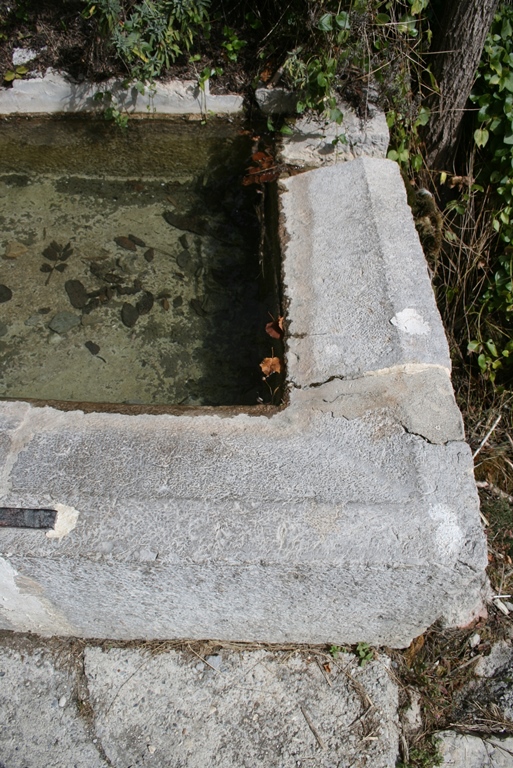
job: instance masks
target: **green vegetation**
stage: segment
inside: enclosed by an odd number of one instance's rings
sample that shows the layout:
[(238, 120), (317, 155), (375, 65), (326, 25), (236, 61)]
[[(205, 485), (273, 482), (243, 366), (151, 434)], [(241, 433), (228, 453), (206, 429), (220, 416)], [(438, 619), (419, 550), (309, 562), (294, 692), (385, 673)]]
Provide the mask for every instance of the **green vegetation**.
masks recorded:
[[(476, 338), (471, 340), (468, 347), (470, 352), (477, 353), (480, 369), (493, 383), (502, 368), (510, 375), (513, 361), (513, 186), (513, 8), (502, 5), (487, 39), (472, 99), (479, 108), (474, 139), (481, 152), (478, 177), (479, 185), (473, 185), (473, 190), (483, 195), (486, 189), (492, 193), (489, 215), (493, 229), (497, 233), (488, 266), (488, 273), (482, 289), (476, 315)], [(501, 384), (510, 387), (511, 382), (509, 375), (500, 377)]]
[(124, 3), (120, 0), (88, 0), (83, 14), (85, 18), (89, 19), (94, 17), (102, 34), (107, 37), (116, 55), (123, 63), (131, 81), (150, 82), (162, 75), (178, 57), (190, 51), (198, 35), (202, 34), (208, 36), (210, 29), (208, 14), (210, 0), (143, 0), (137, 3)]

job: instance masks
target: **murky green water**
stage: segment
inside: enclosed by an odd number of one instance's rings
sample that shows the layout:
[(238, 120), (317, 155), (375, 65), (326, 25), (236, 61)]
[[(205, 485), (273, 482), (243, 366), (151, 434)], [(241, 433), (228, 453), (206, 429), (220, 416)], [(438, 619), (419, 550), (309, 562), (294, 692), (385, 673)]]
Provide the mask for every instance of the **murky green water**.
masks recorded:
[(249, 139), (234, 124), (214, 118), (206, 124), (154, 119), (131, 122), (126, 133), (97, 120), (16, 118), (0, 121), (0, 396), (61, 401), (177, 405), (251, 405), (268, 398), (269, 388), (262, 380), (259, 361), (272, 353), (272, 340), (265, 333), (265, 323), (278, 312), (277, 297), (266, 289), (262, 274), (258, 192), (240, 184), (252, 150)]

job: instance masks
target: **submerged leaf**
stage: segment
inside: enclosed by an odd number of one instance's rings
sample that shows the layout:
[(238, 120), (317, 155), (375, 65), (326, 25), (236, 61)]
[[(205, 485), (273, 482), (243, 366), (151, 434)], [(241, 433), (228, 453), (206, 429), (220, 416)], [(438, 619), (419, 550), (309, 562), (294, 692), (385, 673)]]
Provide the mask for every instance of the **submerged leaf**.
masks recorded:
[(43, 256), (51, 261), (58, 261), (61, 254), (62, 249), (60, 245), (54, 241), (52, 241), (49, 246), (46, 247), (43, 251)]

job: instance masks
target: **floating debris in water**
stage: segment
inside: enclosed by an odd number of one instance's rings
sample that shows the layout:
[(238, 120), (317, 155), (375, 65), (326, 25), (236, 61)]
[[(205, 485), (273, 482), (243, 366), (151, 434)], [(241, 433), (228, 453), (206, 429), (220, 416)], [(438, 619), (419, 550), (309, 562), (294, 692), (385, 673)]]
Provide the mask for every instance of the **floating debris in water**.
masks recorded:
[(87, 305), (89, 297), (84, 285), (78, 280), (69, 280), (65, 282), (64, 287), (69, 298), (71, 304), (74, 308), (81, 309)]
[(114, 238), (115, 243), (120, 247), (126, 250), (135, 252), (137, 249), (136, 244), (130, 238), (123, 236), (118, 237)]
[(148, 314), (153, 307), (154, 303), (154, 298), (153, 294), (149, 291), (144, 291), (143, 295), (136, 305), (136, 309), (140, 315)]
[(12, 298), (13, 295), (12, 290), (5, 285), (4, 284), (0, 284), (0, 303), (4, 303), (8, 301)]
[(128, 239), (133, 242), (136, 246), (142, 247), (146, 247), (146, 243), (142, 240), (136, 236), (132, 234), (128, 234)]
[(153, 248), (149, 248), (144, 254), (144, 257), (147, 262), (150, 263), (154, 260), (154, 255), (155, 253)]
[(127, 302), (125, 302), (122, 307), (121, 314), (121, 318), (123, 323), (126, 327), (131, 328), (135, 325), (139, 316), (138, 310), (132, 305)]

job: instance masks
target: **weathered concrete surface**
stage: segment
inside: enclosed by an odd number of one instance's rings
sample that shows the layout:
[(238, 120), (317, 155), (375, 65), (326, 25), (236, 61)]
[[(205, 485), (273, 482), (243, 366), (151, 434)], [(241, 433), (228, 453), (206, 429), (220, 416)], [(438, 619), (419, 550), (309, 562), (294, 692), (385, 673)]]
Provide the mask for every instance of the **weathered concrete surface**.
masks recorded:
[(282, 196), (285, 287), (289, 304), (287, 365), (291, 388), (289, 405), (271, 416), (221, 415), (208, 409), (201, 415), (124, 416), (115, 414), (64, 412), (18, 403), (0, 403), (2, 467), (0, 497), (3, 506), (58, 508), (56, 532), (0, 529), (1, 568), (7, 599), (0, 604), (0, 626), (8, 629), (124, 639), (184, 637), (276, 642), (358, 642), (405, 646), (437, 619), (464, 625), (481, 609), (487, 561), (470, 451), (463, 441), (461, 421), (450, 387), (448, 350), (400, 176), (393, 162), (365, 159), (288, 179)]
[(6, 640), (15, 647), (1, 647), (0, 655), (0, 765), (8, 768), (107, 768), (108, 763), (101, 757), (86, 724), (77, 709), (76, 672), (56, 662), (55, 656), (42, 645), (20, 642), (14, 637)]
[[(195, 81), (171, 81), (167, 83), (156, 83), (154, 88), (147, 88), (144, 94), (139, 93), (135, 87), (127, 89), (123, 88), (122, 81), (110, 80), (99, 85), (88, 82), (78, 82), (52, 69), (48, 69), (44, 77), (27, 78), (13, 81), (12, 88), (0, 88), (0, 115), (13, 114), (33, 114), (72, 113), (87, 111), (102, 111), (107, 106), (113, 106), (131, 113), (182, 115), (186, 114), (199, 115), (210, 112), (228, 114), (241, 112), (244, 98), (235, 94), (217, 95), (210, 94), (208, 80), (203, 91)], [(110, 92), (113, 100), (107, 105), (94, 98), (97, 91)]]
[(483, 739), (476, 736), (464, 735), (449, 731), (438, 733), (439, 743), (439, 751), (443, 758), (441, 765), (454, 768), (513, 768), (513, 738), (500, 739), (493, 736)]
[(234, 651), (224, 648), (198, 653), (167, 650), (154, 654), (144, 649), (87, 647), (83, 650), (63, 643), (47, 646), (35, 638), (4, 637), (3, 642), (15, 647), (0, 647), (0, 705), (3, 716), (0, 727), (0, 762), (8, 768), (126, 768), (145, 765), (154, 768), (255, 768), (294, 768), (305, 765), (321, 768), (357, 764), (364, 768), (393, 768), (398, 752), (397, 687), (389, 673), (389, 659), (382, 655), (361, 669), (352, 654), (341, 654), (337, 661), (320, 651)]

